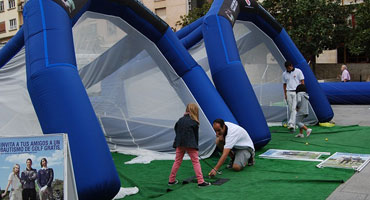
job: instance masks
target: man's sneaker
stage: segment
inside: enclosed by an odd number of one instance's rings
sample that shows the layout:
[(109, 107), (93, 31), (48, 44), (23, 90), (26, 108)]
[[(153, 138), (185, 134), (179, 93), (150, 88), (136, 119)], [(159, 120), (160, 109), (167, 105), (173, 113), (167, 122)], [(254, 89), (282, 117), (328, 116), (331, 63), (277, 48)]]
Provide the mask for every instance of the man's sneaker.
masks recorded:
[(178, 180), (176, 180), (172, 182), (168, 182), (169, 187), (170, 186), (178, 184)]
[(208, 182), (204, 182), (200, 184), (198, 184), (198, 186), (199, 188), (206, 187), (211, 185), (212, 184)]
[(248, 166), (253, 166), (255, 163), (255, 153), (253, 150), (253, 153), (252, 153), (250, 158), (248, 160)]
[(305, 137), (309, 137), (312, 131), (312, 129), (307, 129), (306, 134), (308, 135)]
[(293, 124), (289, 124), (288, 130), (289, 129), (291, 130), (295, 128)]
[(301, 132), (299, 135), (298, 133), (295, 137), (299, 138), (303, 138), (304, 136)]

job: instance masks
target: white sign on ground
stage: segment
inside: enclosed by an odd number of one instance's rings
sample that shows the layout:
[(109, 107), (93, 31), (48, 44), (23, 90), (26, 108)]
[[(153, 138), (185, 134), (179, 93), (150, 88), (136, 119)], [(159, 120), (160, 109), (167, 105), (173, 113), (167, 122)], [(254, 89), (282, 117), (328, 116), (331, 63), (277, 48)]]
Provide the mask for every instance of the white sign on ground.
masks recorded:
[(357, 171), (361, 171), (370, 161), (370, 154), (361, 154), (347, 153), (337, 152), (316, 166), (320, 168), (327, 167), (338, 168), (353, 169)]
[(330, 155), (330, 153), (328, 152), (320, 152), (308, 151), (288, 150), (273, 149), (269, 149), (269, 150), (258, 156), (262, 158), (273, 159), (277, 159), (292, 160), (311, 161), (324, 161), (318, 158), (321, 156), (324, 155)]
[[(50, 198), (58, 200), (69, 199), (78, 199), (74, 176), (67, 134), (46, 134), (48, 135), (29, 137), (0, 137), (0, 186), (3, 191), (8, 187), (9, 177), (17, 180), (13, 181), (18, 183), (7, 188), (13, 193), (21, 193), (22, 189), (22, 184), (29, 184), (30, 180), (35, 184), (36, 195), (45, 195)], [(31, 173), (26, 171), (27, 162), (28, 158), (32, 160), (32, 167), (36, 171)], [(47, 168), (42, 169), (41, 162), (45, 158), (47, 162)], [(11, 176), (16, 170), (12, 169), (19, 165), (19, 174)], [(50, 186), (47, 184), (43, 185), (46, 179), (51, 182)], [(11, 193), (7, 192), (6, 200)], [(18, 188), (12, 188), (12, 186), (16, 187)], [(32, 175), (36, 173), (38, 175)]]

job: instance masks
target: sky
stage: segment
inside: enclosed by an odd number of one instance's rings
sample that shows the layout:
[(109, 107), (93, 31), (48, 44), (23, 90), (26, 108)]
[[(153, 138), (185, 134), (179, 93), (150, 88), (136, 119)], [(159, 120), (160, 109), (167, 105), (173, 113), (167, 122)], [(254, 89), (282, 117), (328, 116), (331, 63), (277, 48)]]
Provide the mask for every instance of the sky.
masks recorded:
[(0, 186), (3, 191), (8, 183), (8, 179), (9, 175), (12, 171), (13, 166), (16, 164), (20, 164), (20, 174), (26, 167), (26, 159), (31, 158), (33, 162), (32, 167), (37, 170), (41, 168), (40, 164), (41, 158), (46, 158), (48, 162), (48, 167), (53, 168), (54, 174), (54, 180), (57, 179), (64, 180), (64, 146), (63, 137), (60, 133), (59, 135), (50, 135), (35, 137), (7, 138), (0, 138)]

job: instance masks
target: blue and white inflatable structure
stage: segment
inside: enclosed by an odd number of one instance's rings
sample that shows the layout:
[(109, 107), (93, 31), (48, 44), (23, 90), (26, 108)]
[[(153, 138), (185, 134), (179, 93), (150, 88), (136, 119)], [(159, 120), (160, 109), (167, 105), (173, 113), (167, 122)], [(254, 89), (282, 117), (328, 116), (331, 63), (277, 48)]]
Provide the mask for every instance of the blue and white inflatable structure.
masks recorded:
[[(245, 123), (250, 122), (254, 122), (252, 118), (260, 120), (261, 116), (256, 99), (247, 77), (242, 71), (243, 66), (252, 61), (246, 60), (245, 62), (241, 61), (242, 54), (261, 44), (258, 41), (260, 36), (250, 34), (248, 45), (241, 46), (235, 43), (237, 39), (232, 29), (234, 22), (248, 24), (248, 29), (246, 35), (254, 29), (260, 30), (263, 34), (273, 41), (273, 45), (266, 45), (275, 60), (279, 63), (282, 70), (284, 70), (284, 61), (289, 60), (293, 63), (294, 67), (301, 69), (305, 77), (305, 81), (310, 98), (310, 102), (319, 122), (325, 122), (330, 121), (334, 115), (330, 105), (324, 93), (307, 63), (284, 29), (277, 21), (254, 0), (215, 0), (206, 16), (181, 30), (177, 34), (179, 38), (188, 49), (194, 46), (203, 38), (207, 52), (209, 65), (215, 85), (218, 90), (223, 97), (240, 124), (244, 124), (244, 127), (248, 130), (253, 129)], [(247, 114), (246, 109), (254, 113), (253, 116)], [(235, 103), (235, 99), (244, 99), (238, 103)], [(265, 126), (260, 124), (259, 128), (265, 129)], [(237, 104), (245, 103), (244, 107)], [(248, 58), (252, 60), (256, 58), (252, 57)], [(217, 75), (221, 71), (222, 76)], [(281, 74), (275, 74), (275, 76), (281, 76)], [(199, 32), (202, 27), (202, 33)], [(278, 49), (274, 50), (274, 46)], [(257, 54), (255, 57), (261, 56)]]
[[(181, 112), (185, 110), (186, 103), (197, 101), (207, 118), (201, 117), (210, 121), (219, 118), (238, 123), (202, 69), (187, 52), (169, 26), (135, 0), (115, 1), (70, 1), (32, 0), (27, 2), (24, 11), (24, 24), (21, 30), (0, 52), (2, 66), (10, 60), (24, 45), (26, 50), (27, 87), (43, 133), (68, 133), (74, 171), (79, 199), (112, 199), (119, 190), (120, 182), (107, 143), (120, 143), (123, 138), (117, 138), (117, 132), (121, 131), (116, 124), (112, 125), (116, 117), (106, 116), (109, 110), (104, 110), (102, 115), (94, 113), (94, 109), (98, 110), (104, 100), (112, 101), (103, 97), (94, 108), (90, 102), (100, 98), (88, 97), (84, 85), (92, 88), (96, 86), (97, 80), (88, 80), (83, 84), (80, 77), (76, 62), (72, 32), (72, 27), (86, 11), (97, 13), (104, 16), (114, 16), (113, 25), (117, 18), (127, 23), (129, 28), (134, 29), (156, 46), (166, 60), (160, 60), (154, 55), (152, 59), (160, 66), (172, 66), (173, 68), (162, 72), (180, 97), (183, 104)], [(104, 58), (111, 58), (120, 65), (127, 64), (133, 65), (124, 56), (130, 56), (131, 50), (123, 48), (123, 52), (116, 53), (109, 51), (104, 52), (100, 57), (80, 70), (81, 77), (87, 74), (103, 79), (98, 85), (100, 94), (104, 95), (111, 84), (122, 78), (98, 68), (105, 67), (110, 70), (120, 73), (125, 71), (130, 75), (137, 75), (144, 71), (146, 66), (142, 65), (137, 67), (139, 72), (128, 69), (119, 69), (104, 63)], [(174, 135), (172, 129), (174, 123), (169, 123), (170, 128), (163, 128), (157, 131), (159, 135), (152, 135), (148, 134), (153, 128), (145, 133), (150, 136), (143, 139), (131, 137), (131, 143), (139, 148), (140, 142), (154, 143), (151, 147), (156, 150), (163, 145), (162, 151), (170, 151)], [(200, 137), (200, 151), (207, 155), (213, 152), (215, 135), (210, 124)], [(142, 128), (142, 123), (133, 128), (140, 120), (144, 120), (142, 115), (125, 121), (123, 129), (127, 129), (130, 134)], [(131, 110), (127, 111), (117, 108), (111, 112), (119, 111), (125, 117), (138, 113)], [(143, 99), (139, 97), (131, 102), (123, 102), (124, 106), (130, 103), (136, 104)], [(145, 123), (151, 126), (155, 122), (147, 120)], [(154, 76), (155, 80), (149, 83), (157, 84), (158, 78)], [(158, 138), (165, 144), (155, 143)], [(175, 100), (171, 98), (169, 103), (173, 104)], [(149, 48), (144, 51), (156, 52)], [(153, 69), (148, 61), (149, 70)], [(142, 92), (138, 88), (135, 94)], [(104, 133), (109, 140), (104, 139)], [(142, 41), (135, 41), (137, 45)], [(119, 46), (119, 42), (112, 47)], [(129, 36), (129, 31), (124, 34)], [(113, 109), (105, 104), (108, 109)], [(181, 116), (177, 112), (176, 117)], [(182, 86), (185, 82), (186, 88)], [(126, 87), (122, 89), (131, 90)], [(157, 112), (158, 115), (164, 112)], [(139, 106), (145, 108), (143, 104)], [(95, 66), (100, 64), (104, 66)]]
[[(215, 0), (208, 14), (175, 34), (168, 25), (146, 8), (138, 0), (77, 0), (73, 1), (55, 0), (29, 0), (24, 9), (24, 26), (0, 51), (0, 68), (4, 66), (24, 46), (26, 51), (26, 71), (28, 92), (43, 133), (68, 133), (74, 171), (79, 199), (113, 199), (121, 186), (109, 149), (114, 151), (129, 147), (135, 150), (148, 149), (161, 152), (173, 152), (172, 144), (174, 136), (173, 127), (176, 120), (182, 115), (187, 103), (196, 102), (201, 106), (199, 150), (201, 155), (209, 156), (215, 148), (215, 135), (212, 129), (212, 121), (217, 118), (239, 124), (247, 130), (257, 148), (261, 148), (269, 142), (271, 138), (263, 112), (266, 108), (265, 104), (258, 101), (255, 91), (250, 81), (257, 77), (248, 77), (243, 66), (249, 60), (243, 58), (244, 52), (258, 45), (255, 38), (247, 38), (249, 42), (242, 44), (236, 41), (244, 35), (235, 36), (232, 28), (236, 19), (252, 23), (272, 39), (280, 51), (267, 47), (278, 62), (290, 60), (304, 72), (306, 82), (311, 98), (311, 103), (319, 120), (328, 122), (333, 116), (332, 110), (307, 64), (282, 27), (260, 6), (255, 1), (241, 0)], [(212, 82), (204, 70), (189, 53), (190, 49), (203, 39), (212, 75)], [(264, 70), (263, 77), (269, 75), (268, 70)], [(271, 77), (278, 75), (274, 72)], [(278, 84), (271, 83), (274, 87)]]

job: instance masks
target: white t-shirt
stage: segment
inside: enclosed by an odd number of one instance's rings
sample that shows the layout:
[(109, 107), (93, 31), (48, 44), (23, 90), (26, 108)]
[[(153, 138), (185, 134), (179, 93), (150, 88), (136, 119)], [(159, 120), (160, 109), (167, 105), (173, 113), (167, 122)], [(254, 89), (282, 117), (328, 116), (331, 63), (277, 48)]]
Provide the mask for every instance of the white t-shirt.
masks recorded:
[(282, 80), (287, 86), (286, 85), (286, 90), (296, 90), (296, 88), (300, 83), (301, 80), (304, 80), (304, 76), (301, 70), (297, 68), (294, 68), (294, 71), (291, 71), (290, 73), (286, 71), (283, 72), (282, 76)]
[(228, 128), (227, 133), (225, 140), (225, 143), (224, 148), (232, 149), (233, 148), (243, 149), (247, 147), (252, 147), (250, 148), (254, 149), (253, 141), (251, 139), (249, 135), (246, 130), (239, 126), (235, 124), (229, 122), (225, 122), (225, 124), (227, 127)]
[(12, 174), (11, 172), (8, 178), (8, 181), (12, 180), (10, 181), (12, 181), (11, 185), (14, 190), (18, 190), (22, 188), (22, 186), (19, 178), (12, 172)]

